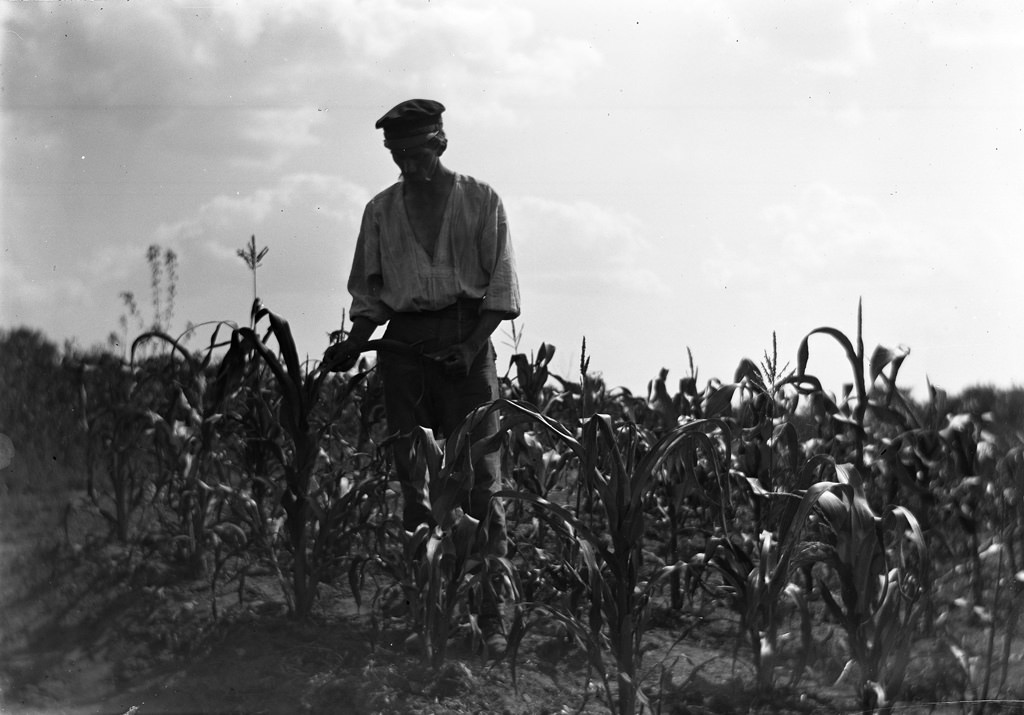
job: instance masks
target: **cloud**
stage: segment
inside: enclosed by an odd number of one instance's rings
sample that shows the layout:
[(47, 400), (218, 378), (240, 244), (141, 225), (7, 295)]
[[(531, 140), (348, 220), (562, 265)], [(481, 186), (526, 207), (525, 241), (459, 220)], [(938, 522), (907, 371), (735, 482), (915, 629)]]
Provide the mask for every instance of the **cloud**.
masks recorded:
[[(666, 267), (654, 241), (648, 239), (644, 223), (631, 214), (584, 201), (562, 202), (531, 196), (505, 196), (523, 300), (523, 313), (517, 323), (526, 333), (521, 349), (537, 348), (541, 340), (558, 344), (559, 350), (555, 371), (568, 376), (578, 369), (580, 342), (585, 335), (589, 351), (598, 357), (593, 368), (620, 372), (629, 359), (625, 349), (626, 341), (643, 332), (669, 302), (670, 289), (665, 278)], [(505, 346), (507, 329), (494, 342)]]
[(564, 203), (533, 197), (510, 200), (509, 209), (513, 240), (521, 273), (533, 291), (555, 296), (571, 295), (582, 300), (602, 300), (622, 290), (636, 296), (659, 297), (669, 292), (660, 274), (659, 257), (652, 243), (643, 236), (643, 223), (631, 215), (586, 202)]
[(81, 273), (75, 265), (41, 265), (38, 260), (27, 264), (16, 262), (6, 247), (0, 266), (0, 327), (7, 328), (20, 325), (35, 327), (46, 326), (49, 333), (56, 324), (59, 330), (50, 334), (56, 337), (81, 335), (84, 331), (100, 336), (105, 328), (95, 331), (92, 324), (96, 321), (96, 283)]
[(576, 80), (600, 65), (601, 58), (589, 44), (542, 28), (532, 11), (509, 3), (484, 4), (463, 0), (436, 5), (385, 0), (381, 2), (343, 2), (324, 5), (325, 14), (340, 38), (336, 59), (340, 82), (362, 87), (385, 103), (397, 101), (407, 95), (430, 92), (464, 102), (459, 111), (467, 121), (515, 122), (515, 116), (506, 110), (509, 102), (557, 96), (571, 88)]
[(582, 331), (609, 369), (633, 370), (638, 358), (617, 352), (652, 335), (660, 350), (685, 357), (684, 344), (728, 354), (759, 348), (781, 317), (799, 329), (852, 316), (857, 294), (884, 295), (905, 324), (921, 325), (919, 305), (956, 304), (974, 326), (982, 312), (1010, 326), (1020, 322), (1011, 307), (985, 313), (960, 285), (971, 283), (995, 305), (1021, 306), (1012, 257), (1020, 223), (1012, 199), (1019, 193), (1020, 117), (1012, 100), (1023, 76), (1013, 63), (1023, 12), (1012, 4), (895, 6), (891, 3), (783, 5), (655, 2), (649, 5), (519, 2), (353, 0), (181, 2), (153, 3), (3, 3), (3, 275), (5, 300), (15, 294), (49, 332), (77, 334), (88, 319), (108, 329), (116, 323), (119, 290), (148, 294), (147, 244), (173, 247), (181, 261), (178, 316), (195, 320), (247, 312), (252, 280), (235, 253), (252, 236), (271, 249), (257, 278), (267, 303), (297, 324), (303, 314), (317, 342), (347, 303), (344, 282), (363, 202), (395, 176), (371, 124), (382, 111), (410, 95), (435, 96), (448, 104), (454, 163), (506, 189), (530, 335), (570, 345)]
[(995, 49), (1005, 49), (1018, 50), (1024, 46), (1024, 8), (1014, 2), (990, 2), (986, 3), (943, 3), (935, 5), (922, 17), (915, 17), (918, 27), (932, 45), (941, 48), (964, 49), (976, 48), (988, 51)]
[[(154, 240), (158, 243), (175, 247), (183, 253), (193, 253), (216, 262), (237, 261), (236, 250), (251, 234), (256, 233), (258, 243), (302, 241), (322, 241), (324, 236), (337, 236), (340, 231), (354, 239), (363, 207), (370, 196), (365, 190), (339, 177), (319, 174), (291, 174), (283, 177), (274, 185), (257, 189), (245, 194), (215, 196), (204, 203), (190, 216), (175, 222), (162, 224), (155, 231)], [(296, 225), (306, 226), (313, 236), (295, 236)], [(293, 259), (303, 262), (303, 256), (295, 255)], [(315, 255), (306, 259), (316, 261)]]
[(312, 99), (304, 99), (298, 89), (303, 85), (275, 69), (276, 53), (244, 53), (230, 35), (184, 4), (165, 3), (101, 6), (91, 3), (56, 4), (31, 3), (10, 14), (4, 54), (4, 105), (7, 130), (19, 140), (11, 146), (9, 173), (76, 180), (77, 176), (66, 164), (66, 156), (88, 154), (100, 161), (132, 168), (137, 156), (146, 156), (159, 172), (201, 152), (206, 164), (233, 163), (249, 168), (255, 163), (274, 170), (299, 151), (317, 144), (316, 129), (323, 120)]
[(749, 3), (735, 17), (735, 24), (743, 39), (791, 67), (802, 68), (827, 77), (853, 77), (865, 70), (888, 64), (888, 59), (904, 56), (907, 50), (935, 49), (1012, 49), (1024, 46), (1024, 9), (1012, 1), (977, 4), (948, 2), (924, 4), (896, 4), (888, 2), (867, 2), (845, 5), (799, 0), (784, 5)]
[(459, 106), (460, 121), (515, 124), (517, 115), (508, 104), (557, 96), (601, 63), (597, 52), (587, 43), (543, 30), (531, 12), (508, 4), (445, 3), (444, 10), (425, 2), (316, 2), (302, 3), (227, 2), (201, 6), (182, 2), (116, 5), (31, 3), (9, 12), (4, 57), (4, 104), (23, 153), (16, 153), (14, 166), (30, 163), (33, 150), (58, 142), (59, 155), (90, 143), (97, 135), (116, 134), (131, 149), (143, 143), (188, 156), (200, 150), (210, 163), (220, 160), (245, 169), (279, 170), (305, 150), (316, 149), (337, 126), (323, 110), (373, 112), (410, 94), (434, 92)]
[[(270, 248), (257, 272), (257, 291), (266, 305), (289, 320), (304, 349), (321, 345), (325, 332), (336, 325), (347, 302), (345, 283), (362, 209), (370, 195), (342, 177), (311, 173), (286, 175), (273, 184), (235, 195), (218, 195), (207, 200), (188, 216), (156, 226), (148, 242), (175, 251), (179, 260), (174, 332), (182, 330), (186, 321), (197, 322), (226, 320), (244, 323), (252, 296), (252, 276), (237, 254), (253, 234), (258, 248)], [(111, 301), (111, 315), (115, 315), (113, 296), (124, 290), (132, 291), (141, 305), (148, 306), (151, 289), (144, 247), (137, 243), (107, 247), (93, 256), (85, 268), (90, 285), (102, 284)]]
[(864, 196), (844, 194), (826, 184), (812, 184), (802, 191), (796, 204), (768, 206), (763, 214), (768, 230), (767, 239), (788, 261), (792, 261), (798, 269), (822, 272), (830, 266), (855, 268), (866, 264), (903, 263), (915, 257), (915, 236), (895, 224), (875, 201)]
[(363, 98), (388, 94), (382, 100), (430, 89), (442, 90), (446, 96), (470, 98), (468, 110), (482, 116), (510, 118), (496, 109), (511, 98), (557, 95), (601, 62), (590, 44), (543, 30), (531, 10), (511, 4), (482, 4), (465, 0), (457, 0), (438, 5), (387, 0), (372, 3), (355, 0), (285, 4), (267, 2), (214, 4), (210, 11), (212, 22), (225, 30), (215, 38), (219, 46), (229, 39), (236, 54), (254, 67), (231, 62), (224, 52), (192, 51), (194, 57), (212, 57), (217, 64), (262, 77), (264, 101), (274, 102), (271, 90), (287, 97), (295, 75), (320, 79), (332, 104), (348, 105), (355, 89)]
[(76, 277), (66, 277), (60, 280), (41, 280), (32, 276), (20, 266), (6, 259), (0, 266), (0, 284), (3, 288), (0, 297), (0, 314), (5, 322), (24, 314), (33, 307), (41, 305), (51, 305), (55, 310), (62, 305), (73, 304), (85, 298), (89, 292), (86, 282)]
[(750, 43), (753, 53), (766, 52), (769, 57), (788, 66), (803, 68), (822, 75), (852, 76), (875, 60), (875, 53), (871, 39), (868, 9), (858, 5), (844, 6), (804, 0), (783, 5), (747, 4), (737, 18), (738, 31), (743, 35), (741, 42)]
[(245, 156), (237, 158), (235, 163), (243, 167), (250, 165), (256, 168), (273, 170), (282, 166), (300, 150), (317, 146), (322, 142), (316, 131), (326, 118), (324, 113), (308, 106), (299, 108), (269, 109), (255, 110), (247, 114), (246, 121), (237, 130), (241, 138), (258, 147), (266, 147), (258, 156)]
[(905, 285), (916, 284), (932, 278), (935, 265), (946, 263), (946, 257), (923, 227), (901, 222), (892, 216), (875, 200), (866, 196), (846, 194), (828, 185), (819, 183), (806, 186), (792, 203), (779, 203), (765, 207), (761, 215), (761, 235), (748, 242), (710, 241), (707, 248), (711, 255), (703, 262), (703, 274), (717, 276), (732, 288), (754, 292), (768, 291), (781, 281), (798, 280), (803, 291), (830, 285), (833, 289), (861, 286), (874, 282), (890, 283), (895, 275)]
[[(253, 234), (271, 249), (259, 279), (272, 296), (312, 291), (305, 304), (342, 294), (360, 210), (371, 192), (329, 174), (333, 161), (320, 147), (330, 144), (350, 169), (364, 161), (363, 136), (352, 137), (349, 112), (372, 117), (380, 107), (412, 93), (440, 91), (464, 123), (517, 121), (508, 104), (557, 95), (601, 62), (588, 44), (542, 28), (529, 10), (509, 5), (483, 6), (468, 1), (437, 6), (384, 1), (280, 3), (247, 2), (126, 4), (32, 3), (4, 8), (4, 185), (13, 187), (6, 199), (3, 239), (13, 251), (5, 277), (5, 304), (28, 301), (33, 319), (65, 334), (78, 332), (56, 300), (40, 300), (50, 279), (39, 257), (59, 262), (61, 291), (90, 289), (90, 297), (75, 304), (102, 313), (121, 290), (149, 291), (144, 251), (150, 242), (175, 249), (180, 261), (179, 315), (200, 319), (218, 311), (231, 291), (245, 295), (247, 278), (235, 252)], [(71, 236), (83, 257), (72, 260)]]

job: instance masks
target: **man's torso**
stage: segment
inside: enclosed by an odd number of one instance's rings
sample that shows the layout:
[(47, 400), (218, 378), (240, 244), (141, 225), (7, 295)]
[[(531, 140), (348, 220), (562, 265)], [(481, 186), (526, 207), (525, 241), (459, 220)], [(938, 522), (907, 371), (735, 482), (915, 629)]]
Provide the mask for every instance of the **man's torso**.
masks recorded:
[(454, 183), (454, 174), (447, 174), (439, 181), (421, 184), (403, 183), (403, 199), (405, 211), (414, 235), (417, 241), (432, 259), (435, 254), (436, 244), (442, 227), (450, 193)]

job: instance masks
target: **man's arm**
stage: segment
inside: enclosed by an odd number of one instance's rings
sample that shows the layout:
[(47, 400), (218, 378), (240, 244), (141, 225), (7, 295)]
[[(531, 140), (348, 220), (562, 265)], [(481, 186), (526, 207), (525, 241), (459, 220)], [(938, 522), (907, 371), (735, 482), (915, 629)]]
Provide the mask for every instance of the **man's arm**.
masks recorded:
[(429, 355), (443, 364), (447, 372), (458, 375), (467, 375), (470, 367), (477, 356), (487, 343), (491, 336), (498, 326), (507, 316), (502, 311), (484, 310), (474, 328), (464, 341)]
[(469, 348), (474, 358), (484, 346), (491, 336), (506, 316), (502, 311), (485, 310), (480, 313), (480, 319), (474, 329), (464, 342)]
[(368, 341), (377, 327), (376, 323), (365, 317), (355, 317), (353, 321), (352, 327), (344, 340), (328, 347), (324, 356), (324, 361), (330, 371), (346, 372), (352, 368), (357, 361), (363, 347)]
[(376, 323), (365, 317), (355, 317), (353, 321), (352, 329), (349, 332), (344, 342), (352, 344), (357, 347), (361, 348), (369, 339), (377, 327)]

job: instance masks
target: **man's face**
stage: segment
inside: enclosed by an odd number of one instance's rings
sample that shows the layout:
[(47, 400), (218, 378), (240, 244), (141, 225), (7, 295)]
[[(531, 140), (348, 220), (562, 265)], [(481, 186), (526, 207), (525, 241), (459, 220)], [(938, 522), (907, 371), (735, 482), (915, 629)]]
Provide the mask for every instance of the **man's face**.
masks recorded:
[(391, 151), (393, 160), (401, 171), (402, 176), (405, 180), (417, 182), (430, 182), (437, 167), (438, 157), (437, 151), (431, 145), (427, 144), (422, 146), (405, 149), (396, 149)]

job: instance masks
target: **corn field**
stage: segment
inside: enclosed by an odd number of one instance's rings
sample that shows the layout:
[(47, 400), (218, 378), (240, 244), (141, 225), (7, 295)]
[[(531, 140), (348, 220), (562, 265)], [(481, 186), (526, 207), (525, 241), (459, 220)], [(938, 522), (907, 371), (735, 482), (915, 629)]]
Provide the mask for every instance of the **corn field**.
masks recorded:
[[(84, 465), (79, 494), (66, 508), (69, 520), (86, 511), (106, 525), (95, 541), (122, 544), (133, 569), (166, 569), (205, 583), (214, 619), (245, 604), (247, 579), (270, 573), (279, 585), (284, 607), (296, 622), (308, 621), (329, 587), (346, 589), (382, 630), (401, 627), (416, 635), (417, 652), (428, 668), (443, 668), (452, 635), (462, 626), (478, 637), (472, 605), (496, 573), (509, 611), (507, 666), (516, 678), (522, 644), (535, 633), (553, 634), (580, 655), (596, 699), (614, 714), (681, 712), (688, 683), (673, 680), (667, 658), (651, 659), (650, 633), (669, 631), (676, 660), (712, 621), (728, 632), (736, 671), (749, 674), (746, 687), (766, 703), (824, 682), (849, 689), (861, 712), (889, 713), (918, 702), (956, 702), (956, 712), (1005, 712), (1023, 695), (1016, 634), (1024, 575), (1024, 415), (1002, 423), (981, 400), (950, 397), (934, 386), (921, 404), (897, 384), (908, 350), (881, 346), (866, 354), (860, 310), (853, 335), (829, 326), (809, 331), (789, 368), (772, 347), (759, 362), (740, 360), (732, 379), (698, 382), (695, 368), (673, 385), (664, 369), (642, 396), (608, 385), (589, 369), (585, 346), (577, 375), (553, 374), (554, 345), (512, 356), (499, 400), (480, 406), (454, 435), (416, 434), (414, 459), (427, 479), (437, 526), (407, 533), (401, 528), (379, 377), (369, 352), (350, 373), (333, 373), (299, 356), (286, 320), (256, 303), (249, 327), (220, 325), (199, 351), (158, 329), (138, 336), (127, 355), (48, 354), (37, 364), (30, 350), (14, 366), (36, 377), (5, 370), (5, 395), (44, 377), (62, 390), (55, 404), (26, 401), (39, 415), (4, 413), (3, 429), (18, 445), (43, 440), (42, 424), (58, 430), (64, 459)], [(489, 529), (456, 507), (469, 487), (476, 455), (499, 449), (504, 458), (509, 551), (502, 557), (477, 555)], [(833, 393), (815, 376), (815, 357), (837, 350), (849, 361), (849, 383)], [(945, 675), (930, 691), (907, 677), (924, 649)], [(471, 442), (474, 423), (495, 412), (500, 418), (500, 434), (482, 443)], [(90, 548), (79, 540), (68, 532), (67, 548)], [(375, 340), (372, 350), (398, 349)]]

